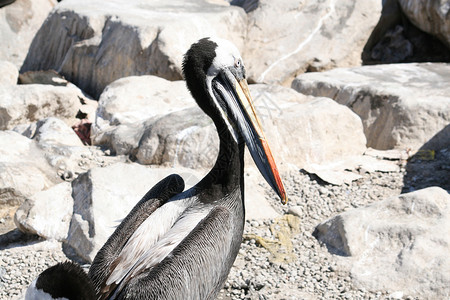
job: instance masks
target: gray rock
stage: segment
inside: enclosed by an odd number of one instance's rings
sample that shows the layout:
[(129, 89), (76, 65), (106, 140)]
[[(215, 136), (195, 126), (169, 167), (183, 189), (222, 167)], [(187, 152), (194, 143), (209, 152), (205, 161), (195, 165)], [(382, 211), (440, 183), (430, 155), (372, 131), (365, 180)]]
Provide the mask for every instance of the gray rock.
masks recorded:
[(3, 74), (0, 78), (0, 85), (15, 85), (17, 82), (19, 74), (16, 66), (8, 61), (0, 60), (0, 74)]
[(16, 0), (15, 2), (0, 9), (0, 40), (4, 41), (0, 50), (0, 60), (7, 60), (14, 64), (17, 68), (20, 68), (27, 54), (30, 45), (34, 36), (45, 19), (56, 3), (54, 0)]
[(72, 215), (73, 209), (72, 188), (70, 183), (63, 182), (52, 187), (44, 191), (39, 192), (28, 198), (20, 207), (16, 212), (14, 220), (18, 228), (25, 233), (36, 234), (46, 239), (62, 241), (66, 239)]
[(247, 41), (244, 53), (244, 60), (248, 70), (248, 74), (252, 81), (268, 83), (290, 83), (297, 74), (307, 71), (314, 71), (340, 67), (360, 65), (361, 61), (360, 56), (365, 43), (378, 20), (381, 7), (381, 1), (352, 1), (338, 0), (319, 2), (301, 2), (260, 0), (257, 8), (248, 14), (248, 26)]
[(181, 1), (173, 1), (169, 4), (161, 1), (144, 2), (136, 0), (126, 1), (75, 1), (67, 0), (58, 4), (36, 35), (21, 71), (54, 69), (85, 91), (97, 98), (108, 84), (119, 78), (134, 75), (152, 74), (171, 80), (181, 79), (181, 70), (182, 56), (193, 42), (206, 36), (220, 36), (233, 41), (241, 49), (245, 35), (246, 14), (242, 9), (234, 6), (224, 6), (225, 2), (219, 4), (201, 0)]
[(217, 157), (218, 153), (219, 140), (211, 119), (207, 116), (197, 106), (169, 114), (156, 120), (148, 125), (140, 141), (136, 156), (139, 163), (144, 164), (164, 164), (172, 166), (180, 165), (185, 167), (194, 168), (208, 168), (212, 167)]
[(450, 77), (450, 69), (447, 64), (431, 63), (414, 64), (383, 65), (336, 69), (320, 73), (309, 73), (298, 76), (291, 85), (294, 89), (304, 94), (329, 97), (351, 108), (362, 119), (368, 147), (383, 150), (395, 148), (407, 148), (418, 149), (435, 135), (440, 132), (440, 139), (435, 139), (429, 149), (440, 149), (448, 144), (450, 137), (450, 132), (441, 132), (450, 123), (450, 88), (448, 84)]
[(318, 225), (314, 233), (317, 239), (325, 243), (331, 252), (352, 257), (347, 259), (343, 258), (343, 263), (350, 264), (352, 277), (358, 285), (370, 290), (377, 290), (384, 289), (394, 291), (402, 291), (409, 295), (424, 296), (434, 298), (440, 298), (449, 294), (450, 290), (447, 284), (450, 279), (450, 259), (448, 255), (450, 242), (450, 195), (443, 189), (436, 187), (431, 187), (384, 200), (365, 207), (346, 211)]
[(450, 6), (448, 1), (434, 1), (430, 0), (422, 1), (400, 0), (398, 2), (402, 10), (413, 24), (422, 30), (438, 38), (450, 48), (450, 24), (448, 15), (450, 14)]
[(0, 85), (0, 130), (11, 129), (17, 125), (31, 123), (50, 116), (57, 117), (69, 122), (75, 118), (82, 105), (80, 101), (84, 97), (80, 90), (72, 86), (68, 87), (45, 85), (29, 84), (31, 85), (20, 85), (10, 86)]

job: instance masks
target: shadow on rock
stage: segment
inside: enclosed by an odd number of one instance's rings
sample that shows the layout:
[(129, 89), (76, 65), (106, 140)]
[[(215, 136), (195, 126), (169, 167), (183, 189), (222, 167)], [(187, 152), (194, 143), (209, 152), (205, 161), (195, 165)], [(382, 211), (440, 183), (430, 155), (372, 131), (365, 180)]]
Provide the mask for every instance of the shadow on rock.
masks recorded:
[(419, 151), (409, 159), (406, 168), (406, 174), (403, 181), (404, 185), (402, 193), (405, 193), (433, 186), (438, 186), (450, 192), (450, 125), (448, 125), (439, 132), (419, 149)]
[(450, 62), (450, 53), (448, 48), (437, 38), (432, 35), (421, 30), (413, 24), (402, 10), (397, 0), (388, 0), (384, 2), (381, 16), (378, 23), (369, 38), (363, 50), (362, 59), (364, 65), (392, 63), (427, 62)]
[(39, 236), (26, 234), (22, 232), (17, 229), (14, 229), (10, 231), (0, 235), (0, 250), (4, 250), (11, 247), (15, 244), (23, 243), (24, 244), (29, 244), (37, 242), (38, 242), (42, 239)]

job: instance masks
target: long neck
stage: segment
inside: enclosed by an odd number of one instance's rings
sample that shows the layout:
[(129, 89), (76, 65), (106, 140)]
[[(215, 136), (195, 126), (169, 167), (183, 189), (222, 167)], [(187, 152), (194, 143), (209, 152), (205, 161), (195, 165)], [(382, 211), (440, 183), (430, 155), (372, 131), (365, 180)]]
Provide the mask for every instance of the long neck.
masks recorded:
[(227, 195), (236, 190), (239, 186), (243, 195), (243, 188), (244, 152), (244, 148), (245, 144), (240, 137), (237, 143), (226, 125), (222, 120), (213, 119), (218, 132), (220, 143), (219, 153), (215, 165), (202, 181), (201, 185), (206, 186), (215, 186), (221, 189), (223, 195)]

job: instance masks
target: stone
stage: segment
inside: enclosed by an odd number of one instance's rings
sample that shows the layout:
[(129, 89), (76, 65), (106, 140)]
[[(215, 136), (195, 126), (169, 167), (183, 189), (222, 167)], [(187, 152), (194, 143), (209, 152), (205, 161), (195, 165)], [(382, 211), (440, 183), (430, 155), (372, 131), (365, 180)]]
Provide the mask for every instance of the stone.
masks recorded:
[(161, 115), (176, 111), (186, 107), (196, 105), (189, 92), (184, 81), (169, 81), (159, 77), (148, 75), (127, 77), (117, 80), (106, 87), (99, 100), (99, 107), (97, 111), (97, 123), (100, 123), (99, 119), (110, 126), (114, 125), (131, 124), (144, 121), (153, 116)]
[(377, 23), (381, 7), (381, 1), (354, 1), (336, 0), (320, 2), (303, 2), (299, 3), (286, 0), (277, 2), (266, 0), (259, 0), (257, 8), (248, 14), (248, 26), (247, 41), (243, 56), (248, 72), (249, 80), (253, 82), (267, 83), (290, 84), (297, 74), (307, 71), (317, 71), (339, 67), (346, 67), (360, 65), (361, 61), (360, 54), (372, 30)]
[[(342, 185), (346, 184), (350, 186), (351, 182), (362, 178), (361, 174), (365, 173), (384, 172), (399, 172), (400, 168), (400, 158), (396, 161), (379, 158), (368, 155), (365, 153), (364, 155), (352, 156), (347, 157), (320, 164), (310, 163), (312, 164), (306, 164), (303, 168), (308, 174), (314, 174), (327, 183), (334, 185)], [(383, 151), (379, 151), (376, 155), (382, 155)]]
[(126, 76), (152, 74), (171, 80), (178, 80), (182, 78), (181, 73), (182, 57), (192, 43), (206, 36), (219, 36), (233, 41), (239, 48), (243, 48), (246, 31), (246, 15), (242, 8), (228, 5), (225, 1), (216, 3), (201, 0), (173, 1), (169, 4), (162, 1), (143, 2), (138, 0), (122, 1), (84, 1), (66, 0), (58, 4), (37, 33), (22, 67), (21, 72), (53, 69), (97, 99), (102, 91), (109, 83)]
[(36, 234), (46, 239), (62, 241), (66, 239), (72, 215), (73, 209), (72, 188), (70, 183), (64, 182), (59, 184), (55, 185), (48, 189), (37, 193), (28, 198), (19, 208), (16, 212), (14, 220), (17, 226), (22, 232), (30, 234)]
[(368, 66), (349, 68), (341, 68), (319, 73), (310, 73), (299, 75), (291, 85), (295, 90), (308, 95), (329, 97), (341, 104), (347, 105), (362, 119), (368, 147), (381, 150), (409, 148), (415, 151), (439, 133), (440, 138), (427, 145), (433, 149), (440, 149), (448, 144), (450, 139), (449, 130), (443, 131), (450, 121), (450, 87), (447, 83), (450, 79), (450, 69), (447, 64), (433, 63), (407, 64)]
[(71, 247), (79, 257), (88, 262), (92, 261), (98, 251), (113, 232), (115, 228), (141, 198), (159, 181), (168, 175), (175, 172), (186, 179), (186, 186), (189, 187), (189, 183), (196, 183), (194, 178), (201, 178), (196, 171), (179, 168), (175, 169), (167, 168), (151, 168), (137, 164), (116, 163), (104, 168), (94, 168), (83, 174), (72, 182), (72, 193), (74, 201), (74, 209), (67, 240), (65, 244)]
[(369, 290), (375, 290), (403, 291), (405, 294), (428, 298), (441, 298), (450, 293), (450, 289), (447, 284), (450, 279), (450, 259), (448, 255), (450, 242), (450, 195), (443, 189), (436, 186), (397, 196), (359, 208), (349, 210), (319, 224), (313, 234), (318, 240), (326, 244), (330, 252), (341, 255), (341, 263), (349, 266), (352, 278), (357, 285)]
[(143, 123), (152, 117), (156, 117), (191, 106), (196, 105), (189, 92), (184, 81), (177, 81), (173, 82), (154, 76), (132, 76), (119, 79), (107, 86), (100, 97), (94, 125), (92, 128), (92, 140), (95, 145), (102, 145), (107, 147), (112, 150), (116, 154), (123, 155), (135, 152), (144, 131)]
[(450, 12), (450, 4), (446, 1), (436, 1), (428, 0), (424, 1), (410, 0), (397, 0), (402, 10), (411, 22), (420, 29), (436, 37), (444, 43), (445, 43), (450, 50), (450, 24), (448, 16)]
[(71, 181), (77, 177), (79, 173), (84, 173), (91, 165), (97, 165), (88, 159), (94, 156), (100, 157), (104, 155), (94, 148), (85, 146), (73, 129), (60, 119), (52, 117), (40, 120), (36, 124), (35, 133), (31, 136), (37, 143), (40, 148), (44, 150), (44, 155), (49, 163), (65, 181)]
[[(309, 164), (304, 167), (304, 169), (307, 173), (316, 175), (322, 180), (327, 183), (334, 185), (343, 185), (345, 184), (350, 185), (354, 181), (362, 178), (362, 176), (353, 172), (340, 168), (336, 168), (333, 163), (329, 164), (325, 164), (321, 165), (315, 164)], [(334, 168), (330, 168), (330, 164), (332, 167)]]
[(74, 120), (82, 104), (80, 99), (83, 99), (83, 95), (79, 89), (72, 87), (67, 87), (47, 85), (30, 84), (30, 85), (0, 86), (0, 130), (11, 129), (15, 126), (34, 122), (47, 117), (58, 117), (70, 123)]
[[(65, 79), (64, 77), (53, 70), (49, 70), (45, 71), (30, 71), (23, 73), (19, 75), (19, 84), (41, 84), (49, 85), (66, 87), (71, 88), (77, 90), (77, 95), (79, 98), (81, 105), (77, 113), (76, 118), (83, 120), (84, 118), (84, 123), (88, 121), (91, 123), (95, 121), (95, 116), (98, 105), (98, 101), (94, 100), (88, 95), (86, 94), (73, 84)], [(78, 123), (78, 121), (74, 121), (74, 123)]]
[(0, 60), (0, 74), (3, 74), (0, 78), (0, 85), (15, 85), (17, 82), (19, 74), (18, 71), (17, 67), (15, 65), (8, 61)]
[(82, 147), (83, 143), (82, 142), (72, 128), (68, 126), (65, 122), (60, 119), (54, 117), (50, 117), (41, 120), (36, 123), (36, 130), (33, 139), (35, 139), (42, 148), (45, 148), (55, 146), (67, 146)]
[(217, 158), (219, 142), (216, 130), (210, 118), (198, 107), (192, 107), (163, 116), (147, 126), (140, 140), (138, 149), (136, 155), (137, 161), (142, 164), (154, 164), (159, 165), (164, 164), (174, 167), (178, 165), (190, 168), (209, 168), (213, 166)]
[(30, 45), (37, 31), (57, 2), (53, 0), (16, 0), (15, 2), (0, 9), (0, 40), (5, 41), (0, 49), (0, 60), (7, 60), (14, 64), (17, 68), (20, 68), (27, 54)]
[[(267, 138), (277, 161), (295, 165), (300, 168), (308, 164), (315, 163), (320, 164), (355, 155), (361, 155), (366, 150), (366, 139), (364, 135), (361, 120), (358, 116), (345, 106), (338, 104), (331, 99), (318, 97), (304, 103), (292, 104), (283, 108), (281, 113), (262, 121)], [(282, 163), (280, 168), (284, 168)]]
[(47, 189), (58, 182), (56, 174), (46, 160), (43, 151), (39, 149), (35, 142), (13, 131), (0, 131), (0, 203), (5, 204), (14, 205), (22, 203), (25, 199), (42, 190)]
[(388, 0), (384, 0), (380, 18), (369, 37), (361, 55), (363, 63), (368, 65), (375, 64), (419, 62), (450, 62), (449, 40), (448, 35), (450, 25), (446, 16), (449, 10), (448, 4), (444, 1)]

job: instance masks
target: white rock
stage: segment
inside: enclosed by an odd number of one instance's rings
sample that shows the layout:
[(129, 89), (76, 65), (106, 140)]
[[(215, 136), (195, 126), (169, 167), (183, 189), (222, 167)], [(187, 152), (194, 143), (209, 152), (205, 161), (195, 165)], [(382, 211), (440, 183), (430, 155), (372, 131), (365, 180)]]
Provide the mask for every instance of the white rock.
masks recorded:
[(191, 106), (196, 105), (189, 92), (184, 81), (177, 81), (173, 82), (154, 76), (133, 76), (120, 79), (107, 86), (100, 97), (95, 122), (92, 128), (92, 140), (94, 144), (100, 145), (104, 145), (111, 149), (117, 154), (130, 154), (138, 145), (140, 139), (144, 131), (143, 125), (149, 118), (166, 114)]
[(67, 236), (73, 210), (72, 188), (70, 183), (63, 182), (43, 191), (37, 193), (27, 199), (16, 212), (14, 220), (18, 228), (22, 231), (26, 233), (36, 234), (47, 239), (51, 239), (63, 241)]
[(81, 92), (78, 88), (47, 85), (41, 85), (31, 84), (29, 85), (22, 85), (10, 86), (0, 85), (0, 130), (10, 129), (17, 125), (34, 122), (47, 117), (54, 116), (66, 120), (68, 123), (74, 119), (82, 105), (80, 101)]
[(304, 214), (303, 210), (301, 206), (291, 206), (293, 207), (289, 207), (288, 212), (288, 214), (291, 214), (300, 218), (302, 218)]
[(257, 9), (249, 13), (247, 41), (244, 53), (244, 59), (250, 79), (257, 82), (274, 83), (289, 83), (298, 74), (310, 70), (320, 70), (341, 67), (360, 65), (361, 61), (360, 55), (365, 44), (380, 15), (382, 2), (373, 0), (369, 1), (355, 1), (341, 0), (298, 2), (286, 0), (280, 1), (260, 0)]
[(20, 203), (24, 200), (23, 197), (29, 197), (42, 190), (47, 189), (58, 182), (54, 172), (47, 162), (42, 151), (37, 146), (35, 142), (13, 131), (0, 131), (0, 195), (1, 203)]
[(58, 5), (37, 33), (21, 71), (55, 69), (72, 82), (93, 96), (98, 97), (104, 88), (115, 80), (125, 76), (151, 74), (174, 80), (181, 79), (181, 65), (183, 55), (192, 43), (203, 37), (218, 36), (231, 40), (242, 50), (246, 29), (246, 15), (241, 8), (199, 0), (181, 1), (171, 1), (169, 5), (163, 1), (151, 1), (143, 2), (139, 0), (119, 1), (65, 0)]
[[(303, 169), (309, 173), (314, 174), (324, 181), (331, 184), (336, 185), (350, 184), (350, 183), (363, 177), (359, 173), (372, 173), (377, 171), (382, 172), (398, 172), (400, 169), (399, 162), (381, 159), (366, 155), (359, 155), (357, 156), (352, 156), (319, 164), (312, 163), (304, 165)], [(379, 151), (380, 153), (385, 151)]]
[(75, 146), (82, 147), (83, 145), (80, 139), (71, 127), (70, 127), (63, 121), (57, 118), (53, 117), (48, 117), (50, 118), (43, 119), (37, 122), (35, 135), (33, 137), (43, 148), (47, 147), (56, 146)]
[[(304, 166), (304, 170), (310, 174), (314, 174), (324, 181), (333, 185), (351, 184), (351, 182), (362, 178), (362, 176), (353, 172), (345, 170), (344, 168), (338, 168), (332, 164), (325, 164), (321, 165), (315, 164), (308, 164)], [(330, 165), (333, 165), (331, 168), (330, 169)]]
[(146, 76), (132, 76), (119, 79), (107, 86), (101, 95), (97, 112), (97, 118), (110, 125), (131, 124), (138, 122), (142, 122), (153, 116), (161, 115), (176, 111), (196, 104), (186, 86), (185, 81), (169, 81), (159, 77), (148, 75)]
[(308, 73), (298, 76), (292, 84), (293, 88), (304, 94), (329, 97), (349, 107), (360, 116), (363, 122), (368, 147), (383, 150), (395, 148), (407, 148), (418, 149), (439, 133), (440, 137), (427, 145), (428, 149), (440, 149), (446, 145), (450, 139), (450, 132), (444, 129), (450, 122), (450, 87), (448, 83), (450, 79), (450, 69), (447, 64), (431, 63), (420, 64), (414, 63), (412, 64), (403, 64), (383, 65), (336, 69), (319, 73)]
[(18, 78), (19, 74), (17, 67), (13, 64), (7, 61), (0, 60), (0, 75), (1, 73), (0, 80), (0, 85), (16, 85), (17, 83)]
[(281, 162), (294, 164), (300, 167), (312, 163), (323, 163), (350, 156), (364, 154), (366, 141), (363, 131), (362, 124), (360, 118), (344, 105), (340, 105), (327, 98), (313, 98), (313, 100), (305, 103), (293, 104), (282, 108), (282, 112), (274, 116), (263, 121), (263, 126), (270, 145), (273, 150), (276, 161)]
[(35, 0), (31, 1), (27, 0), (16, 0), (15, 2), (0, 9), (0, 40), (5, 41), (0, 48), (0, 58), (11, 62), (18, 68), (21, 66), (27, 54), (30, 45), (36, 33), (43, 22), (56, 3), (54, 0)]
[(86, 261), (91, 262), (99, 250), (113, 232), (115, 228), (141, 198), (161, 179), (175, 172), (186, 178), (186, 187), (190, 183), (196, 184), (195, 178), (202, 178), (196, 171), (178, 168), (174, 170), (170, 168), (151, 168), (136, 164), (117, 163), (104, 168), (94, 168), (79, 176), (73, 183), (74, 210), (67, 240), (67, 244), (74, 249), (77, 254)]
[(352, 257), (346, 258), (342, 256), (342, 263), (350, 266), (352, 277), (358, 285), (370, 290), (379, 290), (402, 291), (406, 294), (435, 299), (444, 297), (450, 293), (450, 288), (447, 284), (450, 280), (450, 220), (450, 195), (444, 190), (438, 187), (431, 187), (377, 202), (365, 207), (350, 210), (336, 216), (318, 225), (314, 233), (319, 240), (325, 242), (331, 252)]

